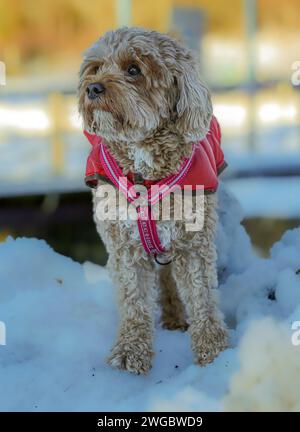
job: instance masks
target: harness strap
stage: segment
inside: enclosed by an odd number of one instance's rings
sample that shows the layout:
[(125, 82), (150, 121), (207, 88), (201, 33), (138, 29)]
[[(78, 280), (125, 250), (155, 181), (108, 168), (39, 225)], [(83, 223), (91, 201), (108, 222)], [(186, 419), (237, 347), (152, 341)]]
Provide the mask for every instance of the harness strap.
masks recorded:
[[(194, 144), (192, 149), (192, 153), (190, 157), (185, 159), (178, 174), (171, 175), (166, 178), (161, 180), (154, 185), (155, 192), (153, 195), (151, 188), (147, 192), (147, 206), (141, 206), (137, 209), (138, 215), (137, 223), (142, 244), (147, 253), (157, 255), (166, 252), (166, 250), (162, 245), (158, 236), (155, 218), (152, 218), (152, 206), (159, 202), (163, 197), (172, 191), (175, 187), (183, 182), (190, 168), (195, 152), (196, 145)], [(100, 159), (105, 172), (110, 181), (124, 194), (128, 202), (131, 203), (137, 198), (131, 192), (134, 185), (124, 174), (122, 170), (109, 152), (104, 143), (102, 142), (100, 146)]]
[[(140, 237), (144, 248), (148, 254), (157, 254), (165, 252), (165, 248), (161, 244), (158, 235), (155, 222), (152, 218), (150, 206), (146, 207), (140, 207), (138, 210), (138, 218), (137, 220)], [(125, 196), (128, 202), (132, 203), (135, 199), (130, 190), (134, 185), (126, 177), (126, 185), (124, 182), (124, 175), (121, 169), (109, 153), (105, 145), (102, 143), (100, 147), (100, 158), (106, 174), (112, 182)]]

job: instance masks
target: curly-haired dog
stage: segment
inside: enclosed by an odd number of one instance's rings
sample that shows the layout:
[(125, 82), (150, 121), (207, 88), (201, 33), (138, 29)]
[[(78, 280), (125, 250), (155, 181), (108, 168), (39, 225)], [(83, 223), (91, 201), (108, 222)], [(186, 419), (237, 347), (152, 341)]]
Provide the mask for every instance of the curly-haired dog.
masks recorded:
[[(126, 176), (138, 174), (139, 180), (144, 179), (154, 182), (176, 174), (182, 165), (182, 161), (190, 159), (194, 143), (204, 139), (209, 132), (212, 119), (212, 106), (209, 92), (198, 76), (197, 63), (192, 53), (179, 42), (168, 35), (136, 28), (123, 28), (107, 33), (86, 51), (80, 72), (79, 93), (79, 108), (88, 138), (100, 137), (108, 153)], [(216, 251), (214, 240), (217, 223), (217, 194), (205, 194), (201, 211), (204, 216), (204, 226), (200, 231), (186, 231), (184, 220), (157, 221), (157, 232), (162, 246), (166, 249), (172, 262), (168, 266), (157, 267), (152, 253), (148, 255), (141, 241), (136, 221), (116, 220), (99, 221), (97, 217), (97, 205), (103, 205), (104, 196), (97, 196), (97, 187), (102, 184), (101, 174), (89, 177), (94, 188), (94, 216), (98, 231), (105, 244), (109, 254), (108, 267), (119, 289), (120, 327), (116, 343), (108, 360), (112, 366), (137, 373), (147, 373), (151, 366), (156, 302), (159, 297), (162, 308), (162, 319), (164, 327), (170, 329), (188, 329), (196, 361), (201, 365), (211, 362), (227, 345), (227, 331), (218, 307), (216, 288), (217, 284)], [(93, 166), (98, 164), (94, 154)]]

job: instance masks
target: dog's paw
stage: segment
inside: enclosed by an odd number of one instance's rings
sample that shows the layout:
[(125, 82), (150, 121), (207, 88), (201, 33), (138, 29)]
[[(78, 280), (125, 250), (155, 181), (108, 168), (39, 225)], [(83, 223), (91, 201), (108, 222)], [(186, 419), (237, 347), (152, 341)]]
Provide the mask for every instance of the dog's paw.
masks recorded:
[(178, 330), (184, 332), (188, 329), (188, 325), (186, 321), (184, 320), (178, 320), (180, 321), (168, 319), (164, 319), (162, 323), (162, 327), (165, 329), (170, 330)]
[(129, 372), (137, 374), (147, 374), (151, 368), (152, 364), (151, 363), (153, 355), (153, 351), (144, 343), (138, 345), (135, 343), (129, 343), (125, 344), (119, 343), (112, 349), (112, 354), (108, 357), (107, 361), (112, 367), (117, 368), (121, 370), (126, 370)]
[(191, 337), (192, 343), (192, 348), (195, 355), (195, 359), (198, 364), (202, 366), (212, 362), (219, 354), (221, 351), (225, 350), (228, 346), (228, 333), (225, 325), (221, 322), (209, 319), (204, 321), (200, 321), (196, 324), (191, 325), (190, 330)]

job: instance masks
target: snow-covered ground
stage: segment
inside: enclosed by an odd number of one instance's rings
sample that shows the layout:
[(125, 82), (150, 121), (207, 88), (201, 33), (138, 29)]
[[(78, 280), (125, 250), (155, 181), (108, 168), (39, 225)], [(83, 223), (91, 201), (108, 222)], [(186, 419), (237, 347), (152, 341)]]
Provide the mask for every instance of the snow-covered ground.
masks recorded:
[(115, 303), (116, 291), (105, 269), (88, 262), (82, 265), (54, 252), (43, 240), (21, 238), (14, 240), (10, 238), (0, 245), (0, 320), (6, 325), (6, 345), (0, 345), (0, 410), (40, 411), (45, 410), (200, 410), (300, 410), (300, 338), (291, 327), (293, 322), (300, 321), (300, 274), (295, 273), (300, 267), (300, 228), (286, 233), (280, 241), (272, 247), (270, 259), (263, 259), (255, 255), (247, 235), (240, 225), (241, 211), (239, 204), (222, 188), (221, 193), (220, 227), (218, 237), (221, 306), (225, 314), (231, 335), (231, 346), (211, 364), (203, 368), (194, 365), (187, 334), (162, 330), (158, 324), (156, 334), (156, 353), (153, 368), (148, 376), (137, 376), (111, 369), (105, 362), (116, 333), (118, 318)]
[(241, 205), (244, 214), (246, 218), (259, 217), (285, 219), (300, 219), (300, 200), (299, 196), (300, 186), (300, 176), (293, 176), (289, 177), (260, 177), (231, 179), (226, 181), (228, 187), (238, 199)]

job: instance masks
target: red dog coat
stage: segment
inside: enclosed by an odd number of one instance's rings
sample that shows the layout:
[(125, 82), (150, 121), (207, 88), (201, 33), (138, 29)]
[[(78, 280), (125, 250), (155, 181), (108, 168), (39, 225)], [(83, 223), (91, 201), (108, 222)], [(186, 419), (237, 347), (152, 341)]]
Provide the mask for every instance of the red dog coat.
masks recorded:
[[(141, 183), (148, 188), (148, 207), (143, 207), (138, 209), (138, 225), (142, 243), (147, 253), (159, 254), (166, 251), (161, 244), (157, 232), (155, 220), (151, 218), (151, 209), (149, 219), (148, 215), (148, 211), (149, 206), (154, 205), (177, 186), (181, 187), (188, 186), (194, 190), (201, 188), (204, 189), (204, 193), (212, 193), (216, 191), (218, 186), (218, 175), (227, 166), (221, 146), (221, 133), (219, 123), (213, 115), (211, 122), (209, 131), (203, 140), (193, 144), (193, 150), (191, 155), (183, 160), (180, 171), (158, 181), (153, 181), (145, 180)], [(134, 173), (129, 173), (126, 177), (106, 147), (101, 137), (84, 131), (84, 133), (92, 145), (92, 149), (87, 160), (85, 181), (87, 185), (94, 188), (97, 187), (98, 181), (100, 179), (111, 183), (124, 193), (129, 203), (134, 201), (137, 197), (132, 192)], [(154, 188), (159, 186), (159, 192)], [(153, 193), (152, 187), (157, 191)]]

